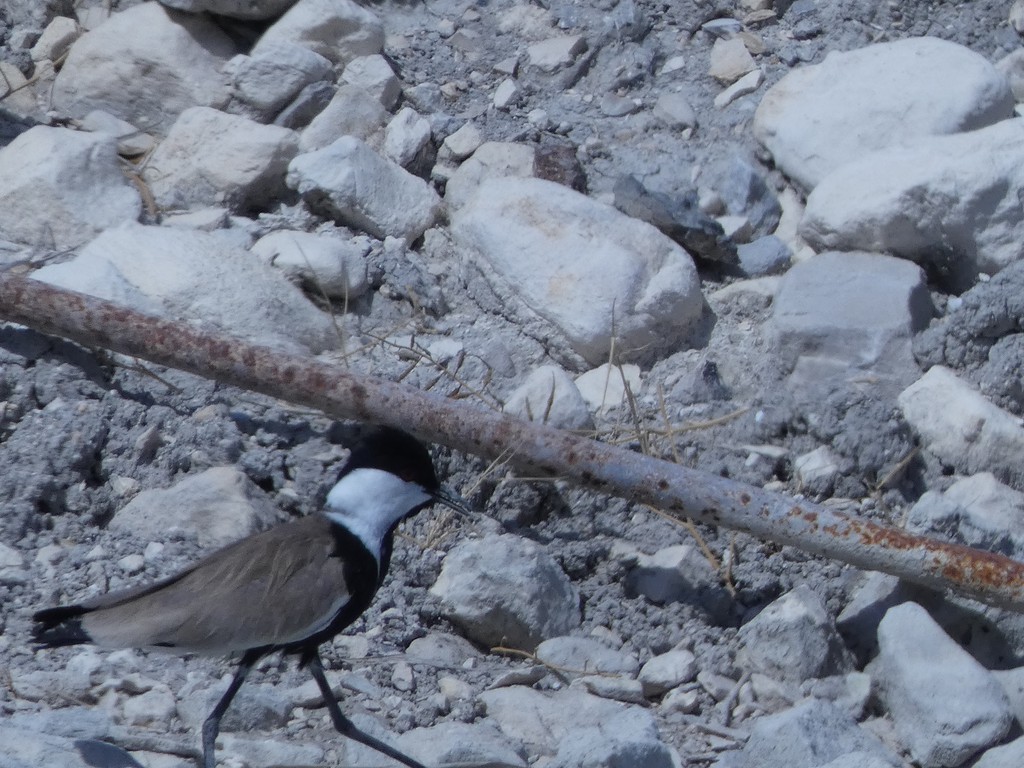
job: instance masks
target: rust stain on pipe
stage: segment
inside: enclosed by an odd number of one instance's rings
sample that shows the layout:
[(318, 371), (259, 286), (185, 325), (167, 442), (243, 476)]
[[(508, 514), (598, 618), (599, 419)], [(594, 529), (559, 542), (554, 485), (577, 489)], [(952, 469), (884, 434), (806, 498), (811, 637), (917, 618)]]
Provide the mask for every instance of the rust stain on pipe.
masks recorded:
[(353, 419), (403, 427), (420, 438), (493, 459), (512, 451), (510, 463), (522, 470), (570, 480), (636, 502), (642, 502), (700, 522), (727, 527), (866, 569), (882, 571), (936, 589), (953, 588), (987, 603), (1024, 610), (1024, 564), (1003, 556), (920, 536), (803, 501), (798, 504), (788, 497), (487, 410), (373, 377), (354, 374), (338, 366), (199, 330), (184, 323), (147, 316), (114, 304), (16, 276), (0, 275), (0, 317), (92, 347), (102, 347), (322, 411), (332, 417)]

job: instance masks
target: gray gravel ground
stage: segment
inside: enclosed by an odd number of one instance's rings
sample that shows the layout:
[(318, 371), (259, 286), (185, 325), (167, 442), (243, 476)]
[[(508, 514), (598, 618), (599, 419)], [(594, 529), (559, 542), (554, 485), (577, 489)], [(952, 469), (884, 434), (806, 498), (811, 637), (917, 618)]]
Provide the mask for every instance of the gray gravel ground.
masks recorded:
[[(179, 372), (142, 365), (9, 326), (0, 329), (0, 540), (24, 555), (24, 567), (0, 570), (0, 667), (8, 678), (55, 668), (73, 652), (37, 653), (27, 643), (30, 613), (99, 583), (112, 587), (172, 572), (197, 557), (198, 545), (186, 536), (168, 539), (162, 554), (128, 577), (117, 562), (151, 544), (105, 526), (136, 490), (169, 486), (185, 475), (220, 465), (238, 466), (273, 502), (283, 518), (315, 512), (343, 462), (353, 426)], [(643, 178), (647, 187), (682, 197), (723, 185), (733, 157), (754, 162), (769, 184), (781, 191), (785, 181), (765, 161), (748, 128), (757, 99), (720, 111), (711, 103), (721, 89), (706, 73), (713, 36), (700, 29), (710, 19), (746, 13), (729, 2), (637, 0), (545, 3), (562, 31), (584, 34), (592, 45), (577, 67), (551, 75), (523, 73), (524, 102), (511, 111), (487, 109), (496, 74), (476, 67), (483, 49), (490, 59), (513, 54), (521, 42), (498, 28), (499, 12), (512, 2), (431, 1), (374, 3), (390, 34), (413, 28), (436, 30), (439, 21), (478, 11), (465, 51), (451, 45), (435, 30), (410, 38), (407, 46), (387, 51), (403, 83), (455, 84), (456, 98), (444, 104), (453, 121), (473, 115), (486, 138), (569, 146), (576, 150), (591, 195), (610, 199), (615, 181), (624, 173)], [(755, 293), (715, 296), (737, 278), (715, 264), (701, 263), (702, 285), (714, 317), (699, 348), (677, 353), (647, 369), (637, 417), (620, 410), (598, 419), (603, 438), (637, 446), (636, 427), (653, 435), (654, 451), (700, 469), (795, 494), (804, 492), (896, 525), (923, 491), (948, 486), (944, 468), (922, 456), (879, 488), (915, 443), (892, 398), (867, 388), (835, 388), (808, 404), (781, 387), (777, 350), (761, 332), (771, 302)], [(834, 617), (847, 605), (856, 573), (849, 568), (723, 530), (698, 529), (711, 553), (730, 562), (726, 603), (713, 596), (659, 606), (629, 591), (624, 562), (610, 554), (620, 538), (650, 553), (672, 544), (693, 542), (688, 531), (642, 507), (556, 482), (538, 482), (490, 473), (482, 460), (436, 448), (437, 466), (451, 485), (472, 489), (472, 504), (510, 530), (544, 544), (581, 590), (583, 632), (609, 632), (643, 660), (683, 643), (694, 651), (701, 670), (736, 678), (737, 627), (798, 583), (811, 583)], [(800, 63), (820, 62), (826, 52), (926, 34), (962, 43), (994, 61), (1021, 45), (1007, 21), (1008, 2), (775, 3), (782, 18), (758, 29), (770, 53), (761, 57), (768, 87)], [(408, 358), (372, 341), (371, 334), (400, 326), (438, 332), (459, 326), (466, 349), (501, 338), (518, 365), (538, 360), (540, 346), (466, 298), (460, 274), (436, 274), (394, 261), (378, 248), (372, 273), (376, 290), (355, 308), (368, 345), (352, 366), (394, 379), (407, 372)], [(922, 366), (941, 363), (959, 371), (1001, 407), (1024, 417), (1020, 376), (1021, 270), (1013, 268), (974, 290), (914, 342)], [(358, 665), (375, 684), (391, 692), (395, 655), (428, 632), (455, 632), (429, 592), (446, 552), (476, 524), (428, 513), (404, 527), (396, 545), (390, 580), (351, 632), (371, 637), (371, 659)], [(465, 701), (445, 711), (432, 694), (438, 673), (455, 674), (476, 688), (522, 662), (490, 654), (474, 669), (425, 671), (398, 705), (373, 712), (396, 731), (446, 720), (472, 721), (481, 714), (479, 704)], [(714, 752), (723, 742), (700, 723), (724, 724), (718, 702), (702, 688), (694, 715), (660, 714), (661, 737), (685, 756)], [(138, 668), (176, 691), (193, 676), (212, 682), (231, 668), (226, 661), (147, 657)], [(70, 7), (73, 3), (8, 0), (0, 10), (0, 45)], [(826, 489), (803, 489), (794, 477), (792, 458), (828, 444), (839, 459), (839, 477)], [(680, 85), (697, 112), (698, 128), (686, 138), (652, 118), (652, 106), (663, 91)], [(59, 710), (60, 694), (33, 700), (0, 683), (0, 718)], [(662, 423), (661, 395), (681, 422), (718, 422), (678, 435), (674, 444), (656, 435)], [(453, 392), (457, 383), (423, 364), (403, 379), (411, 385)], [(306, 679), (286, 664), (271, 659), (257, 682), (299, 685)], [(271, 733), (293, 737), (328, 733), (322, 723), (311, 720), (278, 725)], [(639, 101), (642, 106), (626, 120), (609, 114), (608, 93)], [(714, 363), (725, 390), (721, 398), (708, 397), (700, 381), (708, 363)], [(483, 387), (487, 369), (469, 360), (459, 376)], [(349, 664), (345, 645), (325, 648), (327, 668)], [(545, 109), (551, 130), (539, 130), (523, 118), (531, 109)], [(750, 461), (750, 445), (784, 448), (779, 456)], [(669, 56), (682, 54), (682, 66), (669, 77), (655, 77)], [(516, 383), (496, 376), (485, 385), (499, 399)], [(1001, 662), (1006, 669), (1024, 661), (1024, 645), (1008, 649)], [(0, 58), (28, 67), (24, 54), (2, 45)], [(53, 563), (36, 555), (55, 543), (66, 553)], [(190, 743), (195, 737), (176, 719), (172, 737)], [(93, 691), (75, 704), (104, 707)], [(371, 709), (373, 696), (356, 697), (354, 706)], [(948, 298), (937, 289), (932, 295), (941, 309)], [(294, 221), (299, 214), (286, 210), (275, 214)]]

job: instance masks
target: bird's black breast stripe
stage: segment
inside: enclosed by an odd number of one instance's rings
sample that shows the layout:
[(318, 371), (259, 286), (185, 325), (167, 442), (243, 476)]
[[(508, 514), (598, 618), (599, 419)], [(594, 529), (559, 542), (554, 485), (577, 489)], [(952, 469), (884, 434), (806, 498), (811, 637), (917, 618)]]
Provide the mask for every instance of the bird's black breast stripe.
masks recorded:
[(339, 610), (325, 628), (307, 638), (283, 647), (284, 652), (294, 653), (317, 647), (342, 631), (352, 623), (368, 608), (386, 573), (390, 558), (391, 536), (387, 536), (383, 546), (381, 566), (359, 538), (340, 525), (332, 524), (331, 529), (335, 544), (332, 556), (342, 560), (345, 583), (349, 593), (349, 600)]

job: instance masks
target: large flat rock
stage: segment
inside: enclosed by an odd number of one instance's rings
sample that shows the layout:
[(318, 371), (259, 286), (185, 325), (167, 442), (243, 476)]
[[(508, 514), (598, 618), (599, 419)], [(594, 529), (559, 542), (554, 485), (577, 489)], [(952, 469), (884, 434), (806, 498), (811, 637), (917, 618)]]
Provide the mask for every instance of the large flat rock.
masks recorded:
[(183, 110), (193, 106), (223, 107), (229, 96), (227, 77), (220, 70), (237, 51), (225, 33), (208, 17), (170, 10), (155, 2), (147, 2), (113, 15), (103, 24), (79, 38), (73, 45), (54, 83), (52, 96), (54, 107), (74, 117), (83, 117), (93, 109), (102, 109), (143, 129), (164, 133)]
[(982, 749), (999, 743), (1009, 730), (1012, 722), (1009, 702), (1000, 685), (991, 674), (944, 632), (919, 604), (908, 602), (888, 610), (878, 627), (879, 655), (868, 669), (878, 686), (881, 698), (891, 714), (898, 734), (907, 746), (915, 763), (927, 768), (955, 768)]
[(699, 319), (704, 305), (696, 270), (689, 254), (657, 229), (559, 184), (532, 178), (500, 178), (484, 180), (470, 199), (453, 217), (452, 230), (456, 242), (473, 260), (502, 304), (533, 318), (541, 318), (565, 337), (573, 350), (591, 365), (606, 361), (614, 336), (617, 352), (626, 358), (649, 358), (677, 350)]
[(919, 434), (924, 447), (946, 465), (962, 473), (990, 472), (1001, 481), (1018, 490), (1024, 490), (1024, 430), (1017, 416), (1000, 408), (985, 398), (983, 394), (948, 368), (936, 365), (899, 395), (898, 402), (908, 423)]
[(949, 136), (917, 138), (905, 146), (872, 152), (848, 163), (825, 177), (809, 196), (799, 233), (815, 248), (886, 252), (927, 264), (959, 286), (970, 284), (979, 272), (993, 274), (1021, 258), (1020, 242), (1024, 241), (1024, 210), (1020, 202), (1024, 195), (1024, 120), (1011, 119), (975, 131)]
[(380, 53), (384, 43), (384, 30), (380, 19), (370, 10), (351, 0), (299, 0), (266, 30), (252, 51), (253, 55), (259, 54), (262, 48), (272, 43), (284, 42), (297, 43), (327, 58), (336, 64), (344, 64), (356, 57)]
[(285, 176), (289, 162), (298, 154), (298, 135), (290, 129), (256, 122), (245, 117), (229, 114), (207, 107), (195, 107), (185, 110), (176, 120), (166, 138), (153, 153), (144, 174), (156, 201), (164, 209), (189, 208), (222, 205), (241, 212), (267, 205), (285, 191)]
[(108, 227), (137, 220), (142, 210), (142, 197), (125, 177), (119, 166), (116, 140), (110, 136), (73, 131), (63, 128), (37, 126), (25, 132), (0, 151), (0, 237), (23, 243), (47, 242), (60, 249), (78, 247)]
[(579, 594), (557, 562), (538, 544), (512, 534), (465, 540), (447, 554), (441, 573), (430, 591), (442, 600), (444, 614), (472, 640), (489, 645), (509, 644), (513, 647), (532, 650), (544, 639), (564, 634), (576, 628), (580, 622)]
[(426, 182), (410, 173), (393, 161), (375, 152), (368, 144), (353, 136), (344, 136), (322, 149), (298, 155), (289, 165), (286, 184), (300, 193), (311, 207), (343, 224), (360, 229), (382, 239), (391, 235), (410, 242), (418, 238), (440, 218), (442, 207), (440, 198)]
[(801, 358), (831, 360), (844, 367), (876, 371), (895, 376), (906, 384), (919, 373), (910, 350), (912, 334), (926, 326), (933, 312), (922, 269), (909, 262), (884, 255), (860, 252), (827, 252), (814, 257), (790, 269), (782, 279), (773, 307), (772, 324), (777, 335), (782, 358), (787, 367), (795, 367)]
[(125, 305), (142, 312), (192, 322), (261, 343), (297, 352), (321, 352), (337, 339), (328, 316), (319, 310), (279, 271), (257, 259), (225, 236), (197, 231), (136, 225), (128, 225), (108, 230), (85, 246), (73, 260), (39, 269), (32, 277), (57, 286), (85, 293)]
[(821, 64), (800, 68), (789, 73), (766, 93), (756, 112), (753, 127), (756, 138), (772, 153), (776, 165), (802, 186), (812, 190), (830, 171), (873, 150), (900, 144), (922, 136), (954, 133), (987, 126), (1012, 115), (1014, 100), (1006, 79), (982, 56), (960, 45), (927, 36), (867, 46), (853, 51), (830, 53)]

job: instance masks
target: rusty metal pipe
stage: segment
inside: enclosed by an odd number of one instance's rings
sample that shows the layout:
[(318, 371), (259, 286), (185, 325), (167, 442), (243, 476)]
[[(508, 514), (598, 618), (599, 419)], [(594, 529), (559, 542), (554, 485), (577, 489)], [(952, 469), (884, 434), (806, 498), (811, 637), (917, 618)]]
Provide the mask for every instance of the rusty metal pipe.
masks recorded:
[(89, 346), (105, 348), (317, 409), (330, 416), (403, 427), (420, 438), (492, 459), (511, 451), (510, 463), (523, 471), (561, 478), (636, 502), (646, 503), (683, 517), (744, 532), (865, 569), (885, 572), (936, 589), (952, 588), (993, 605), (1024, 609), (1024, 565), (1007, 557), (923, 537), (808, 502), (797, 502), (783, 495), (514, 418), (381, 379), (355, 374), (335, 365), (250, 344), (238, 339), (198, 330), (183, 323), (151, 317), (111, 303), (8, 274), (0, 278), (0, 317)]

